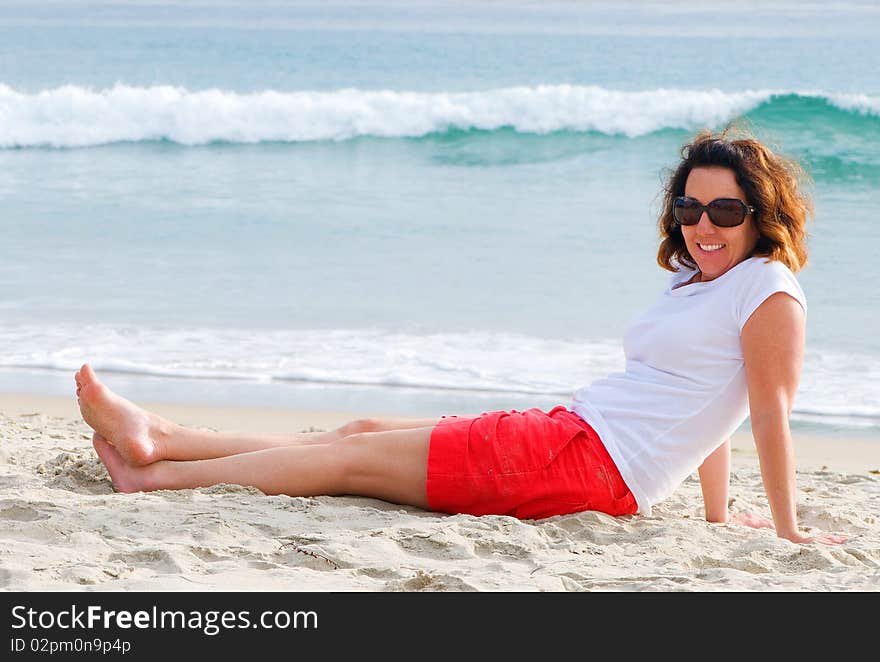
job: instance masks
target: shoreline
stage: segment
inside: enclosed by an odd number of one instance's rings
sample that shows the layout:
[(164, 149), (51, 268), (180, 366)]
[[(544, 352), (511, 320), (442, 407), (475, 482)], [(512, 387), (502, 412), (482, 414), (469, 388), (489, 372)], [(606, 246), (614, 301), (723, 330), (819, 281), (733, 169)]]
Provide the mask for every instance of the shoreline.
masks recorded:
[[(365, 417), (364, 412), (330, 411), (307, 409), (281, 409), (138, 401), (136, 404), (184, 426), (209, 428), (218, 430), (260, 433), (290, 433), (312, 428), (331, 429), (352, 420)], [(806, 471), (823, 470), (853, 473), (880, 472), (880, 443), (866, 435), (861, 436), (854, 432), (838, 432), (826, 434), (792, 431), (797, 469)], [(82, 422), (75, 398), (21, 394), (0, 393), (0, 413), (13, 417), (36, 415), (62, 418)], [(732, 464), (734, 468), (741, 466), (758, 466), (758, 457), (751, 433), (739, 431), (732, 436)], [(372, 416), (395, 418), (405, 417), (398, 413), (375, 412)]]

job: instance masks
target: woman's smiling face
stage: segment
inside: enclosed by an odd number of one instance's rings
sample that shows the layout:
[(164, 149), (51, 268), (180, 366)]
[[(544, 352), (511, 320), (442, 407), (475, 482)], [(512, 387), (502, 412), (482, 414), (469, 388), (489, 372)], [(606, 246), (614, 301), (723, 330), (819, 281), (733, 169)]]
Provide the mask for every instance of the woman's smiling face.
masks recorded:
[[(684, 224), (681, 228), (688, 252), (697, 264), (700, 272), (699, 280), (705, 282), (716, 278), (751, 256), (760, 237), (754, 222), (753, 214), (749, 213), (742, 224), (734, 227), (717, 227), (711, 221), (704, 211), (698, 223), (690, 226)], [(736, 198), (748, 205), (750, 202), (738, 184), (734, 172), (728, 168), (711, 166), (713, 167), (696, 167), (691, 170), (686, 181), (684, 194), (705, 205), (718, 198)]]

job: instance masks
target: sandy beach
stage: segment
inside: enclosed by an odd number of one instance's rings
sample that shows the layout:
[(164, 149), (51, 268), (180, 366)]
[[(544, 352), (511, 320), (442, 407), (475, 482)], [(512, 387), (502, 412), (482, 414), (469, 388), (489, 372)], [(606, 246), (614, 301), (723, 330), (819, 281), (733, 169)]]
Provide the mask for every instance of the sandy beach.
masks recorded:
[[(722, 2), (352, 1), (254, 0), (57, 0), (0, 3), (0, 185), (5, 233), (0, 271), (0, 593), (125, 592), (107, 602), (158, 592), (294, 591), (411, 592), (854, 592), (880, 590), (880, 302), (873, 210), (880, 208), (880, 3)], [(236, 485), (130, 494), (116, 492), (74, 398), (74, 372), (87, 361), (116, 393), (183, 425), (226, 432), (281, 433), (331, 429), (362, 416), (425, 417), (571, 403), (575, 390), (616, 375), (604, 387), (622, 428), (647, 439), (654, 424), (672, 444), (684, 418), (654, 398), (680, 402), (697, 430), (744, 407), (735, 340), (764, 299), (782, 290), (805, 304), (805, 339), (775, 323), (757, 364), (798, 363), (793, 414), (799, 524), (804, 534), (846, 534), (842, 546), (800, 545), (778, 538), (774, 530), (706, 522), (697, 471), (650, 514), (616, 518), (592, 511), (531, 521), (501, 516), (452, 516), (357, 496), (287, 497)], [(741, 430), (733, 439), (730, 510), (771, 518), (753, 440)], [(566, 634), (560, 618), (540, 628), (515, 610), (502, 629), (478, 631), (491, 644)], [(328, 627), (333, 639), (403, 649), (408, 627), (392, 621), (362, 638)], [(434, 620), (413, 609), (424, 641), (456, 633), (467, 619), (450, 610)], [(706, 632), (755, 642), (754, 613), (733, 613), (720, 629), (716, 611)], [(787, 266), (766, 266), (766, 277), (726, 276), (748, 256), (768, 253)], [(659, 610), (612, 612), (631, 631), (653, 621)], [(701, 274), (690, 290), (672, 290), (675, 266), (696, 266)], [(704, 131), (745, 143), (694, 150)], [(648, 643), (698, 628), (675, 609), (675, 625)], [(829, 637), (823, 610), (815, 610), (824, 639), (852, 644), (853, 628)], [(594, 615), (580, 608), (565, 611), (596, 631)], [(643, 411), (654, 419), (630, 426), (625, 413)], [(795, 618), (796, 634), (809, 633), (813, 618)], [(297, 638), (277, 650), (301, 655)], [(262, 639), (247, 655), (270, 652)]]
[[(338, 591), (874, 591), (880, 589), (880, 446), (870, 440), (796, 436), (800, 521), (805, 530), (843, 533), (852, 537), (843, 546), (797, 545), (777, 538), (772, 531), (705, 523), (696, 473), (651, 515), (614, 518), (594, 511), (530, 522), (499, 516), (446, 516), (366, 498), (344, 497), (296, 498), (265, 495), (255, 489), (228, 485), (203, 489), (123, 495), (115, 492), (91, 446), (89, 428), (78, 418), (75, 400), (0, 395), (0, 589), (7, 591), (69, 590), (74, 591), (210, 591), (217, 590)], [(329, 428), (352, 417), (345, 413), (246, 410), (141, 403), (182, 424), (215, 429), (278, 432)], [(769, 514), (751, 438), (734, 438), (731, 508)]]

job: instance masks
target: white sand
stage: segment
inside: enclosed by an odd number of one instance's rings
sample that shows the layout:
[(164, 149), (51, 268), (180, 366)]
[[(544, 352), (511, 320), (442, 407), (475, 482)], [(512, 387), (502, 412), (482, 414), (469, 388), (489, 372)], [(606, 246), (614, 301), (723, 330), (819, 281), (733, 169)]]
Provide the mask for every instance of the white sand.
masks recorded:
[[(751, 591), (880, 591), (880, 444), (869, 440), (796, 437), (800, 520), (805, 532), (840, 532), (852, 536), (843, 546), (798, 545), (777, 538), (772, 531), (705, 523), (696, 473), (649, 518), (638, 516), (616, 518), (592, 512), (529, 522), (501, 516), (446, 516), (365, 498), (343, 497), (298, 498), (266, 496), (254, 489), (234, 486), (128, 495), (116, 493), (90, 445), (90, 431), (77, 415), (74, 400), (0, 395), (0, 590), (128, 590), (507, 591), (669, 591)], [(275, 432), (331, 427), (351, 418), (343, 413), (239, 410), (148, 405), (183, 424), (218, 429)], [(770, 516), (750, 438), (735, 438), (731, 486), (732, 508)]]

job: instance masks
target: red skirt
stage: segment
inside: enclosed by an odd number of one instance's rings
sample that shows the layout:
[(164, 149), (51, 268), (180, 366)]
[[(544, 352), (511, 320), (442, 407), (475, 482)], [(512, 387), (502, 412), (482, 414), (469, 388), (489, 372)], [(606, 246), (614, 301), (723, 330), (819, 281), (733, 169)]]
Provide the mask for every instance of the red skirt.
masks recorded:
[(432, 430), (427, 467), (427, 500), (431, 510), (453, 514), (464, 513), (475, 515), (500, 514), (525, 519), (535, 519), (587, 510), (599, 511), (612, 515), (628, 515), (637, 512), (637, 504), (597, 434), (587, 422), (563, 406), (557, 406), (547, 412), (534, 408), (524, 411), (493, 411), (474, 417), (445, 416)]

